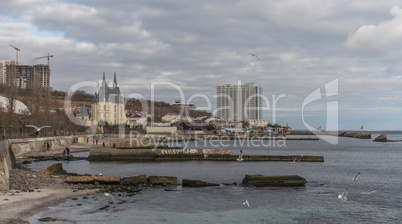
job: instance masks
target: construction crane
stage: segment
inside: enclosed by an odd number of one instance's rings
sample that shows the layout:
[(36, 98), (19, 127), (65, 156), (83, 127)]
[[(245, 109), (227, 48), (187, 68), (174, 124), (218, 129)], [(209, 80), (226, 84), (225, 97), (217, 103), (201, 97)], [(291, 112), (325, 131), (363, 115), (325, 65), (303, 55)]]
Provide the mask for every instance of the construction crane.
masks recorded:
[(20, 51), (20, 49), (16, 47), (15, 46), (10, 44), (9, 46), (15, 49), (16, 51), (16, 65), (18, 65), (18, 51)]
[(48, 58), (47, 59), (49, 68), (50, 66), (50, 57), (53, 57), (55, 55), (50, 55), (49, 52), (47, 56), (43, 56), (35, 58), (36, 59)]

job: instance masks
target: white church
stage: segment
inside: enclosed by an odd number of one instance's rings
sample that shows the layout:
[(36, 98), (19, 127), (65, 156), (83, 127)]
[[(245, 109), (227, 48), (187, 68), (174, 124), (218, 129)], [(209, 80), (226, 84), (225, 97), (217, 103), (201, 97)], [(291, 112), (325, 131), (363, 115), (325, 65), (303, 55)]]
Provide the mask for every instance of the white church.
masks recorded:
[(99, 88), (98, 92), (96, 92), (94, 98), (92, 102), (91, 111), (91, 124), (95, 126), (100, 125), (100, 126), (109, 125), (115, 125), (126, 124), (127, 122), (125, 111), (124, 96), (121, 94), (120, 89), (117, 85), (116, 73), (114, 76), (114, 80), (112, 86), (109, 87), (106, 82), (105, 75), (103, 73), (103, 79)]

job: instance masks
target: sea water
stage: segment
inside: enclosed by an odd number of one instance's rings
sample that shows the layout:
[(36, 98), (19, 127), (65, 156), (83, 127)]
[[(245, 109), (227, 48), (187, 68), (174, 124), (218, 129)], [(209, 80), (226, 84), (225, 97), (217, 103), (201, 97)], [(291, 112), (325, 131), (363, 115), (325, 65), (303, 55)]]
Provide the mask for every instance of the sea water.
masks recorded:
[[(83, 174), (88, 173), (93, 175), (100, 173), (106, 176), (134, 176), (142, 174), (176, 176), (179, 182), (183, 179), (195, 179), (223, 184), (219, 187), (189, 188), (178, 186), (146, 188), (139, 194), (132, 197), (125, 193), (112, 193), (117, 204), (110, 204), (111, 198), (102, 194), (92, 195), (87, 198), (81, 197), (76, 200), (69, 200), (27, 219), (31, 223), (42, 223), (37, 220), (44, 217), (52, 217), (62, 221), (53, 223), (400, 223), (402, 219), (402, 180), (401, 176), (402, 166), (402, 142), (381, 142), (343, 137), (338, 139), (338, 143), (334, 145), (324, 140), (314, 141), (288, 141), (279, 144), (266, 142), (262, 143), (257, 141), (253, 143), (229, 141), (223, 143), (211, 142), (194, 142), (186, 143), (188, 148), (222, 148), (219, 144), (223, 145), (234, 154), (238, 154), (241, 148), (244, 155), (323, 155), (326, 161), (322, 163), (302, 162), (230, 162), (208, 161), (160, 162), (109, 162), (63, 161), (63, 168), (69, 172)], [(306, 187), (250, 187), (235, 185), (222, 185), (226, 183), (240, 183), (246, 174), (279, 175), (300, 175), (307, 179)], [(44, 161), (26, 165), (30, 170), (41, 170), (55, 161)], [(337, 198), (344, 190), (346, 186), (349, 190), (348, 200), (344, 202)], [(402, 132), (388, 133), (388, 138), (393, 140), (402, 139)], [(373, 133), (371, 137), (375, 138), (380, 133)], [(352, 179), (360, 172), (356, 182)], [(80, 157), (86, 153), (75, 154)], [(375, 190), (374, 194), (366, 194)], [(247, 200), (249, 205), (243, 204)]]

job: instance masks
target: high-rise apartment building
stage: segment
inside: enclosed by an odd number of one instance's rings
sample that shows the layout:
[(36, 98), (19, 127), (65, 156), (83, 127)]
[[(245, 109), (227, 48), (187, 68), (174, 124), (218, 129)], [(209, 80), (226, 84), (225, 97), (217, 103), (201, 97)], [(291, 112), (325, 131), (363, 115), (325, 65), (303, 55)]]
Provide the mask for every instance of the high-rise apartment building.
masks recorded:
[(41, 87), (46, 88), (50, 88), (50, 70), (49, 65), (39, 64), (32, 66), (33, 68), (33, 82), (31, 86), (33, 86), (30, 88), (36, 88)]
[(40, 88), (38, 87), (49, 88), (50, 86), (50, 69), (48, 65), (39, 64), (31, 66), (27, 65), (16, 65), (15, 61), (10, 61), (2, 59), (0, 62), (0, 83), (5, 84), (9, 83), (13, 80), (19, 88)]
[(230, 122), (235, 122), (255, 120), (262, 120), (262, 88), (254, 83), (247, 83), (243, 85), (232, 85), (228, 84), (221, 86), (217, 86), (217, 96), (216, 100), (217, 110), (216, 116), (225, 119)]

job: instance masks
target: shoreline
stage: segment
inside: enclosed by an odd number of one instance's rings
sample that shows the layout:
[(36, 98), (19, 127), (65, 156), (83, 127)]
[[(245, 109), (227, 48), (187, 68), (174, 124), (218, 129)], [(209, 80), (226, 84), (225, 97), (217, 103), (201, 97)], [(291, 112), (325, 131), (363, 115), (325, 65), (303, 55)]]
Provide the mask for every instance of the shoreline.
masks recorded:
[(50, 207), (55, 206), (61, 203), (66, 201), (71, 198), (82, 196), (91, 195), (99, 193), (98, 189), (90, 189), (77, 191), (72, 189), (71, 187), (50, 187), (46, 188), (35, 189), (33, 192), (14, 190), (10, 190), (6, 192), (2, 192), (0, 196), (0, 210), (2, 214), (0, 218), (0, 223), (11, 223), (15, 224), (24, 223), (30, 223), (26, 221), (24, 221), (34, 215), (46, 210)]
[[(93, 189), (77, 190), (77, 187), (73, 185), (64, 185), (59, 181), (55, 181), (49, 186), (36, 186), (34, 187), (30, 186), (29, 189), (19, 188), (15, 188), (5, 191), (0, 191), (0, 210), (2, 215), (0, 217), (0, 223), (23, 224), (21, 223), (30, 223), (25, 220), (41, 212), (46, 210), (50, 207), (55, 206), (68, 200), (75, 197), (97, 194), (99, 193), (99, 189)], [(18, 159), (20, 162), (25, 160), (30, 156), (62, 156), (65, 147), (59, 147), (61, 148), (45, 152), (28, 153), (22, 158)], [(81, 143), (82, 144), (65, 145), (70, 147), (71, 153), (86, 152), (92, 148), (97, 147), (96, 145)], [(36, 175), (39, 179), (39, 175), (37, 172), (27, 171), (28, 175)], [(33, 182), (26, 182), (26, 183), (31, 184)], [(17, 168), (13, 170), (21, 170)], [(50, 174), (49, 178), (52, 178)]]

